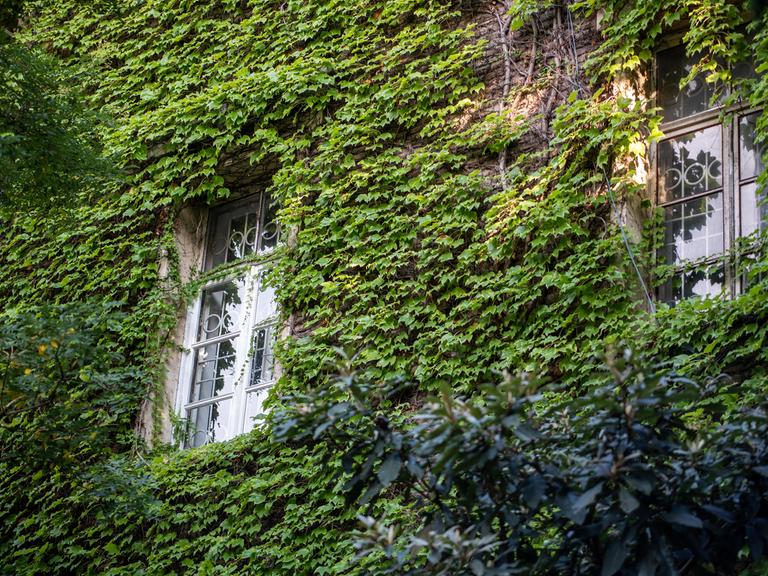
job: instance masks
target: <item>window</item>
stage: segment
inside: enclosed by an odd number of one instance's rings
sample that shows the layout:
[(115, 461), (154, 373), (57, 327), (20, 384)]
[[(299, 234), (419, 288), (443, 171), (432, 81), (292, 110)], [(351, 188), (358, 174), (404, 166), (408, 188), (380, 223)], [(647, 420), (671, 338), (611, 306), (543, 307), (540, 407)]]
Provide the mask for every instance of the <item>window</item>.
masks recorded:
[(177, 408), (185, 423), (184, 447), (194, 447), (230, 438), (254, 428), (254, 417), (263, 412), (263, 402), (275, 379), (272, 351), (277, 331), (277, 314), (273, 290), (266, 285), (265, 278), (269, 263), (236, 263), (247, 256), (270, 253), (278, 241), (279, 229), (268, 196), (262, 195), (212, 209), (209, 215), (208, 238), (202, 271), (209, 272), (222, 268), (222, 278), (206, 285), (188, 315), (186, 335), (186, 352), (182, 363)]
[[(658, 204), (664, 210), (664, 239), (660, 257), (665, 263), (676, 267), (673, 276), (658, 290), (661, 300), (672, 302), (691, 297), (708, 297), (724, 292), (735, 294), (742, 289), (733, 264), (725, 255), (738, 237), (746, 236), (765, 226), (767, 214), (755, 181), (763, 168), (761, 158), (762, 152), (755, 142), (755, 129), (758, 112), (741, 107), (725, 110), (715, 102), (716, 88), (699, 75), (681, 88), (680, 83), (690, 72), (695, 60), (686, 56), (683, 46), (658, 52), (656, 81), (658, 105), (662, 108), (664, 139), (658, 144), (656, 159), (656, 187)], [(743, 64), (733, 74), (744, 76), (750, 73)]]

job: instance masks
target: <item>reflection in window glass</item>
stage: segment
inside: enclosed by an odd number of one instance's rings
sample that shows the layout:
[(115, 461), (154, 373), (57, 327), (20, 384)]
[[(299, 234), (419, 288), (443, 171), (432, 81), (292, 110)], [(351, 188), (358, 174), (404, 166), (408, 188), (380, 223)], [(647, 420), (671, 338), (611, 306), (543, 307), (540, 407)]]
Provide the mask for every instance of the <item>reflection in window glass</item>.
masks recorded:
[(256, 417), (265, 413), (264, 407), (264, 403), (268, 395), (270, 388), (268, 387), (265, 387), (247, 392), (245, 415), (244, 431), (247, 432), (253, 429), (258, 420), (255, 420)]
[(210, 218), (208, 251), (207, 249), (204, 269), (209, 270), (223, 264), (237, 260), (251, 254), (257, 250), (259, 231), (259, 198), (253, 198), (222, 210), (212, 211)]
[(205, 271), (226, 263), (233, 262), (258, 252), (268, 251), (276, 246), (279, 240), (280, 227), (276, 219), (277, 207), (267, 195), (237, 203), (228, 209), (212, 212), (208, 248), (205, 260)]
[(756, 177), (762, 172), (764, 168), (762, 158), (764, 146), (760, 145), (755, 142), (756, 130), (756, 124), (759, 113), (755, 113), (744, 116), (740, 119), (739, 126), (739, 162), (740, 180), (744, 180)]
[(272, 380), (272, 356), (271, 352), (272, 344), (271, 330), (270, 327), (265, 327), (256, 330), (253, 341), (253, 354), (251, 364), (250, 386), (256, 386)]
[(234, 385), (235, 375), (236, 339), (230, 339), (207, 345), (197, 349), (195, 356), (196, 366), (195, 374), (189, 402), (194, 402), (213, 397), (231, 393)]
[(216, 253), (216, 246), (226, 244), (227, 253), (225, 262), (230, 262), (244, 257), (256, 251), (258, 244), (258, 220), (256, 212), (250, 212), (244, 215), (231, 219), (228, 233), (226, 238), (221, 238), (219, 242), (214, 244), (214, 256)]
[(758, 191), (757, 177), (764, 171), (763, 155), (765, 148), (763, 144), (756, 143), (757, 129), (757, 120), (760, 113), (755, 112), (741, 117), (739, 121), (739, 171), (740, 235), (747, 236), (757, 231), (765, 228), (768, 223), (768, 207), (765, 202), (765, 193)]
[(665, 209), (665, 243), (666, 263), (671, 264), (713, 256), (723, 251), (723, 224), (722, 193), (717, 193), (709, 196), (675, 204)]
[(681, 271), (676, 273), (667, 283), (663, 290), (666, 300), (677, 301), (689, 298), (705, 298), (718, 295), (722, 292), (724, 281), (724, 267), (717, 267), (713, 269), (688, 271)]
[(261, 226), (261, 236), (259, 250), (264, 251), (274, 248), (278, 243), (280, 235), (280, 227), (276, 216), (277, 206), (268, 195), (264, 195), (264, 205), (262, 208), (264, 216)]
[(202, 304), (198, 328), (198, 340), (207, 340), (228, 334), (235, 330), (238, 324), (242, 310), (245, 287), (245, 280), (237, 279), (226, 284), (204, 290), (202, 297)]
[(722, 130), (720, 126), (713, 126), (678, 138), (663, 141), (659, 145), (659, 188), (662, 197), (666, 202), (722, 188)]
[(757, 77), (754, 67), (751, 62), (745, 62), (743, 61), (736, 64), (733, 69), (733, 78), (738, 80), (753, 79)]
[(220, 401), (188, 410), (186, 447), (197, 447), (229, 437), (227, 426), (230, 416), (230, 401)]
[(680, 83), (691, 71), (698, 58), (687, 57), (683, 45), (660, 52), (658, 56), (658, 103), (663, 109), (663, 115), (664, 121), (674, 121), (710, 109), (712, 100), (716, 92), (716, 87), (706, 82), (703, 73), (697, 76), (681, 89)]
[(740, 187), (740, 195), (741, 227), (740, 232), (741, 236), (747, 236), (757, 231), (768, 227), (768, 206), (765, 193), (757, 194), (757, 183), (753, 182)]

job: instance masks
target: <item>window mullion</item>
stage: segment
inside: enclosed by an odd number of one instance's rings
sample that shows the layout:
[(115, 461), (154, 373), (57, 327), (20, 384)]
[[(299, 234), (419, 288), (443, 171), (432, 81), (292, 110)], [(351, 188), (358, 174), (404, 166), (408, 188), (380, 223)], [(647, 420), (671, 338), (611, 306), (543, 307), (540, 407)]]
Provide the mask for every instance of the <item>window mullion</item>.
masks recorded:
[(195, 350), (204, 347), (208, 345), (216, 344), (227, 340), (234, 339), (238, 338), (242, 332), (238, 330), (208, 339), (209, 340), (199, 340), (194, 342), (190, 347), (191, 350)]
[[(184, 341), (188, 343), (188, 347), (184, 350), (179, 368), (179, 376), (175, 402), (175, 412), (185, 419), (188, 418), (185, 405), (188, 401), (195, 376), (195, 360), (196, 354), (191, 344), (195, 343), (198, 329), (198, 324), (202, 308), (202, 298), (198, 297), (195, 301), (193, 306), (189, 309), (185, 320)], [(184, 447), (187, 438), (183, 437), (179, 439), (179, 447)]]
[(717, 108), (699, 113), (692, 116), (665, 122), (660, 127), (664, 137), (659, 140), (663, 142), (674, 139), (694, 131), (721, 125), (720, 115), (722, 114), (722, 108)]
[(246, 389), (248, 385), (250, 358), (250, 352), (254, 320), (256, 313), (256, 300), (257, 288), (255, 280), (255, 267), (250, 267), (244, 276), (245, 284), (244, 299), (246, 303), (246, 308), (241, 321), (240, 332), (241, 336), (237, 351), (237, 377), (233, 399), (233, 409), (230, 416), (233, 435), (237, 435), (243, 432), (246, 406)]
[(733, 160), (734, 162), (733, 138), (734, 114), (729, 119), (725, 120), (722, 131), (724, 172), (723, 193), (723, 217), (724, 235), (723, 239), (725, 284), (728, 294), (733, 296), (736, 292), (733, 270), (733, 262), (730, 253), (730, 249), (733, 244), (734, 232), (734, 196), (733, 192), (735, 175)]
[(206, 398), (185, 404), (184, 409), (186, 410), (190, 410), (211, 404), (220, 403), (218, 402), (227, 401), (233, 399), (233, 394), (225, 394), (223, 395)]
[(688, 196), (676, 199), (666, 202), (659, 202), (659, 206), (663, 208), (671, 207), (679, 204), (683, 204), (697, 199), (703, 198), (717, 194), (723, 192), (724, 187), (716, 188)]

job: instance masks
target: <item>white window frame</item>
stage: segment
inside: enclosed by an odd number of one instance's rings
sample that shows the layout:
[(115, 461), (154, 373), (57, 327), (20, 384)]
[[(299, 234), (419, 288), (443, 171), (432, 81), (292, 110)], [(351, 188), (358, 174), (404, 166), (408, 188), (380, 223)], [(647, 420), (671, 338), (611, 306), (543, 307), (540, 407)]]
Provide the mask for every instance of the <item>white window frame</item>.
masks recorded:
[[(746, 180), (757, 180), (748, 178), (743, 181), (740, 175), (740, 123), (742, 119), (761, 110), (740, 103), (726, 108), (721, 105), (674, 120), (662, 122), (660, 128), (664, 135), (653, 147), (652, 164), (651, 190), (655, 205), (659, 208), (678, 205), (717, 193), (722, 194), (723, 226), (723, 250), (706, 258), (694, 260), (685, 259), (673, 264), (666, 262), (664, 247), (656, 254), (659, 261), (675, 267), (674, 275), (684, 272), (692, 262), (698, 267), (723, 267), (724, 281), (720, 292), (706, 294), (704, 298), (724, 293), (728, 296), (739, 295), (745, 288), (745, 281), (736, 271), (739, 263), (733, 260), (731, 252), (738, 238), (746, 236), (742, 232), (741, 187), (747, 185)], [(719, 191), (709, 191), (672, 200), (662, 198), (658, 183), (660, 176), (659, 148), (662, 143), (712, 127), (721, 127), (722, 185)], [(659, 56), (662, 52), (680, 46), (681, 37), (671, 38), (656, 51), (652, 75), (652, 87), (658, 103), (659, 93)], [(671, 303), (678, 302), (664, 284), (657, 289), (657, 299)], [(666, 234), (666, 215), (662, 223), (662, 234)]]
[[(219, 267), (225, 269), (221, 275), (201, 286), (193, 303), (187, 310), (184, 334), (184, 341), (174, 410), (183, 423), (180, 444), (184, 447), (194, 447), (230, 439), (251, 429), (257, 424), (247, 418), (249, 394), (255, 399), (261, 396), (256, 410), (251, 416), (264, 415), (263, 400), (278, 378), (278, 367), (274, 364), (273, 349), (279, 327), (279, 313), (275, 302), (274, 289), (264, 284), (264, 276), (273, 264), (274, 246), (260, 251), (257, 261), (228, 262)], [(197, 355), (204, 347), (227, 341), (235, 341), (235, 358), (232, 373), (234, 379), (231, 392), (191, 401), (197, 370)], [(227, 333), (209, 338), (199, 338), (204, 296), (207, 291), (242, 281), (242, 304), (239, 317), (231, 330)], [(229, 402), (229, 412), (226, 422), (221, 421), (218, 431), (198, 430), (192, 433), (191, 411), (224, 402)], [(267, 330), (266, 345), (262, 369), (268, 367), (268, 378), (252, 385), (250, 381), (253, 369), (254, 354), (253, 341), (260, 330)], [(202, 263), (203, 271), (208, 266), (215, 214), (237, 211), (238, 204), (246, 205), (242, 200), (210, 208)], [(258, 201), (258, 239), (264, 233), (265, 225), (275, 225), (275, 234), (279, 234), (278, 224), (264, 221), (269, 197), (262, 193)], [(207, 433), (206, 441), (199, 442), (194, 439), (199, 433)], [(230, 240), (231, 227), (226, 234)]]

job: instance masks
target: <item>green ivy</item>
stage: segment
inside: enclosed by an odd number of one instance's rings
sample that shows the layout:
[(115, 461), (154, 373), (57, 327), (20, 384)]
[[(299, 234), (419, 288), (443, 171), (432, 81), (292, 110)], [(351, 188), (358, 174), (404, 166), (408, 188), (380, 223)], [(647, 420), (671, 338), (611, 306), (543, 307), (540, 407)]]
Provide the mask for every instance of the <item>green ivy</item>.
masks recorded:
[[(5, 469), (0, 484), (4, 495), (0, 527), (0, 571), (20, 575), (45, 574), (303, 574), (371, 574), (370, 562), (355, 563), (351, 539), (339, 536), (356, 526), (356, 508), (346, 507), (337, 476), (341, 465), (322, 448), (292, 448), (272, 443), (261, 431), (201, 450), (160, 455), (147, 462), (116, 458), (76, 475), (59, 472), (48, 478), (34, 477), (31, 486), (28, 469), (22, 465)], [(396, 501), (385, 506), (396, 512)], [(30, 517), (29, 509), (40, 511)]]
[[(88, 105), (108, 117), (97, 126), (106, 156), (117, 159), (123, 180), (103, 189), (83, 191), (79, 202), (54, 211), (17, 213), (0, 226), (0, 296), (5, 307), (80, 300), (90, 295), (121, 302), (127, 316), (117, 343), (128, 361), (150, 367), (149, 392), (162, 385), (162, 357), (170, 348), (176, 313), (194, 289), (181, 284), (172, 226), (180, 208), (191, 203), (212, 204), (244, 189), (240, 173), (253, 170), (281, 205), (280, 217), (291, 241), (281, 248), (274, 275), (283, 316), (311, 331), (310, 339), (287, 339), (281, 343), (282, 391), (323, 385), (335, 347), (357, 350), (353, 367), (368, 380), (408, 375), (425, 391), (436, 391), (444, 379), (458, 392), (471, 392), (495, 370), (542, 370), (578, 391), (593, 372), (605, 343), (628, 339), (658, 355), (675, 356), (680, 372), (698, 376), (728, 371), (746, 383), (740, 402), (765, 394), (767, 357), (764, 328), (768, 313), (763, 259), (755, 262), (753, 287), (739, 298), (685, 303), (652, 316), (643, 310), (637, 282), (613, 214), (605, 179), (619, 201), (641, 198), (636, 157), (658, 134), (659, 119), (650, 103), (617, 94), (613, 81), (646, 72), (665, 28), (689, 20), (686, 48), (712, 55), (701, 64), (712, 80), (731, 81), (727, 67), (747, 53), (756, 61), (759, 77), (745, 88), (751, 105), (764, 108), (768, 95), (768, 35), (763, 18), (749, 27), (756, 40), (746, 43), (739, 10), (729, 1), (676, 0), (663, 3), (581, 0), (560, 20), (591, 29), (600, 21), (586, 66), (557, 65), (535, 45), (531, 81), (508, 90), (480, 81), (483, 63), (498, 57), (470, 23), (487, 17), (478, 3), (428, 0), (217, 0), (127, 0), (100, 2), (34, 0), (18, 39), (39, 45), (60, 59), (84, 90)], [(78, 477), (37, 477), (28, 489), (29, 470), (2, 470), (3, 570), (31, 573), (245, 573), (256, 564), (258, 573), (342, 573), (351, 554), (348, 534), (356, 511), (345, 507), (329, 484), (340, 463), (334, 455), (274, 448), (258, 432), (225, 445), (161, 456), (142, 466), (130, 458), (93, 468), (88, 486)], [(528, 58), (533, 27), (543, 35), (541, 14), (555, 4), (520, 1), (498, 16), (525, 49), (511, 57)], [(118, 476), (131, 483), (138, 499), (119, 514), (103, 509), (114, 497), (93, 498), (94, 491)], [(516, 106), (530, 96), (553, 94), (552, 108)], [(652, 271), (652, 247), (634, 246), (645, 273)], [(162, 258), (170, 262), (171, 278), (159, 278)], [(558, 74), (574, 89), (558, 95)], [(271, 497), (259, 503), (247, 499), (267, 491)], [(568, 25), (556, 32), (569, 41)]]

